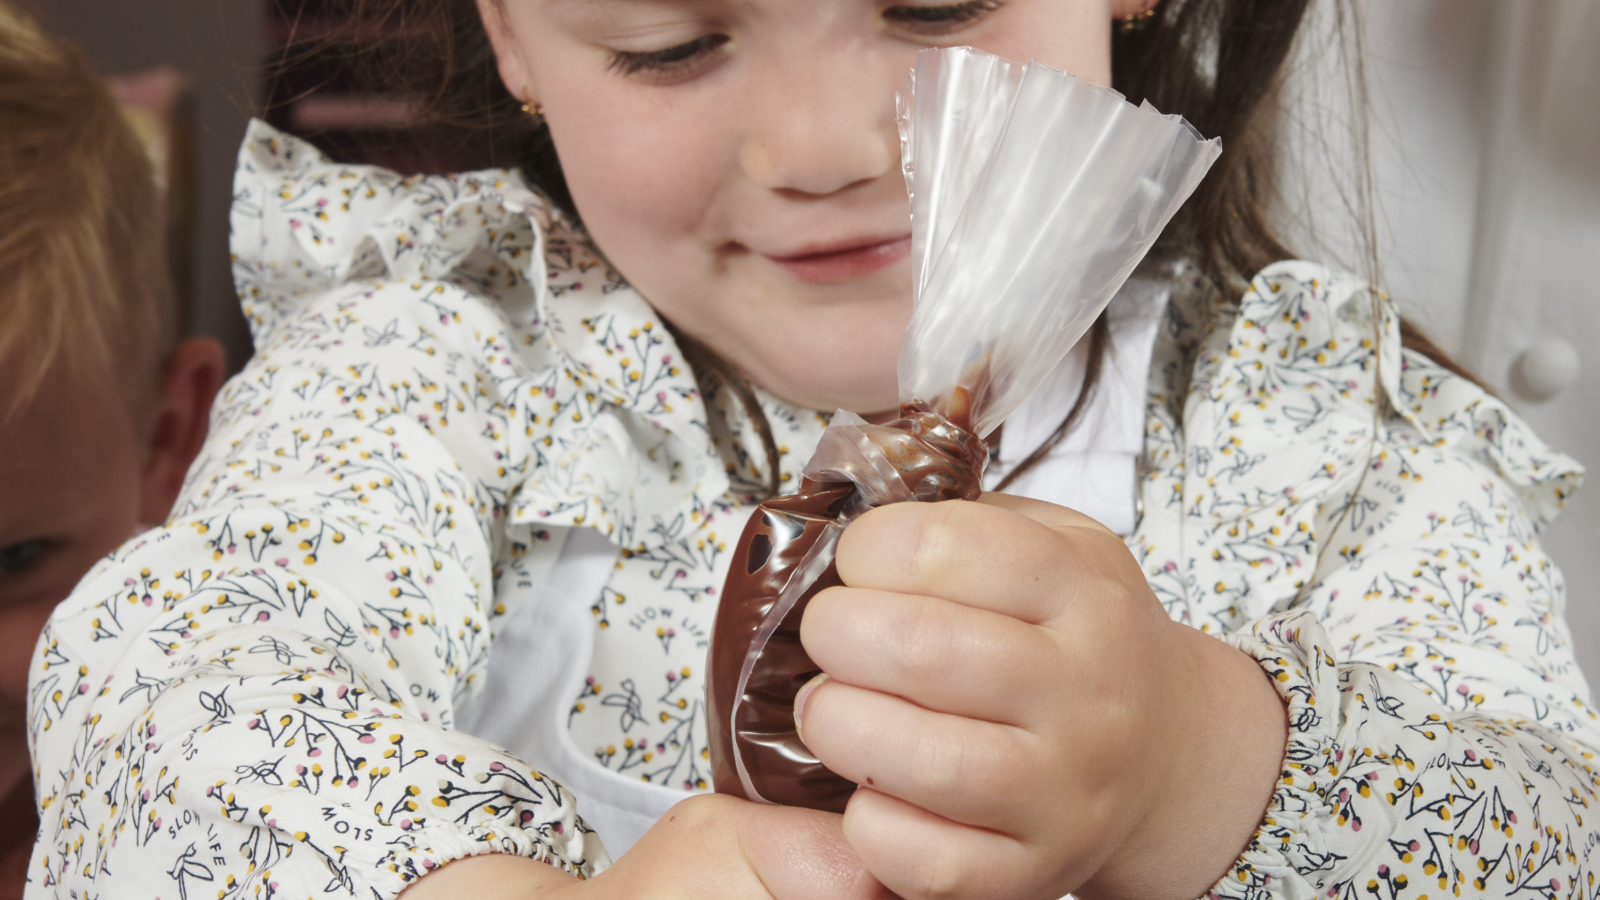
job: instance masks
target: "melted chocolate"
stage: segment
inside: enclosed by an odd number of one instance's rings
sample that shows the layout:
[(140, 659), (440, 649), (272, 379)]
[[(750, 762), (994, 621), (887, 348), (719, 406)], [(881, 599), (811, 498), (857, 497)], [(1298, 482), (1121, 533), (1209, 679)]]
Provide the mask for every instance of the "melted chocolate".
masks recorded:
[[(804, 746), (794, 728), (793, 703), (800, 688), (820, 671), (800, 644), (800, 622), (811, 597), (825, 588), (841, 584), (832, 560), (783, 618), (756, 659), (742, 697), (737, 696), (742, 669), (752, 643), (802, 559), (858, 492), (853, 484), (804, 480), (798, 493), (766, 501), (753, 513), (736, 547), (718, 609), (709, 654), (708, 724), (716, 791), (747, 797), (732, 754), (736, 743), (753, 788), (763, 800), (841, 813), (856, 785), (830, 771)], [(958, 390), (948, 419), (921, 403), (903, 404), (900, 419), (868, 430), (869, 438), (884, 451), (915, 500), (977, 499), (988, 448), (969, 430), (966, 392)], [(740, 700), (736, 720), (729, 719)]]

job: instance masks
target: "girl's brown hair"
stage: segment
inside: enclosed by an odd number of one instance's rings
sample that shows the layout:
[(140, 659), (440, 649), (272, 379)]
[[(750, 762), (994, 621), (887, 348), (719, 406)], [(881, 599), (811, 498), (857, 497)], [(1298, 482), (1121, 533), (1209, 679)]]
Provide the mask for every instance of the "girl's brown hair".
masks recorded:
[[(1277, 101), (1286, 65), (1307, 17), (1310, 0), (1160, 0), (1153, 16), (1136, 27), (1113, 29), (1113, 86), (1134, 103), (1148, 100), (1163, 112), (1181, 114), (1208, 137), (1220, 137), (1226, 152), (1167, 229), (1152, 255), (1194, 264), (1224, 303), (1236, 299), (1257, 270), (1293, 255), (1274, 230), (1270, 215), (1276, 201)], [(405, 41), (373, 50), (367, 68), (382, 71), (391, 86), (398, 75), (411, 93), (424, 98), (433, 135), (453, 135), (451, 160), (457, 164), (514, 164), (570, 213), (576, 214), (548, 129), (527, 115), (499, 81), (493, 55), (472, 0), (416, 0), (402, 4), (377, 0), (344, 0), (366, 34), (387, 28), (409, 36)], [(1051, 438), (1010, 471), (1001, 489), (1044, 458), (1072, 428), (1095, 391), (1110, 337), (1104, 316), (1087, 336), (1089, 357), (1085, 385)], [(764, 436), (769, 430), (748, 383), (703, 347), (688, 341), (694, 347), (698, 373), (730, 384)], [(1465, 375), (1409, 323), (1402, 323), (1403, 342)], [(1351, 0), (1337, 0), (1335, 13), (1343, 32), (1352, 30)], [(770, 489), (777, 493), (777, 451), (768, 438)], [(1350, 52), (1359, 79), (1359, 44)]]

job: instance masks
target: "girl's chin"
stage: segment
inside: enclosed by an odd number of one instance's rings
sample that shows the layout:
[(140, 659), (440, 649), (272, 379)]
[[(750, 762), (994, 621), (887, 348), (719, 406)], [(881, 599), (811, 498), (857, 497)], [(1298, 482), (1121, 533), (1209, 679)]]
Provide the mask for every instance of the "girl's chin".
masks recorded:
[(895, 391), (864, 393), (859, 390), (860, 381), (836, 391), (829, 391), (826, 386), (800, 378), (787, 380), (787, 384), (802, 390), (786, 391), (782, 382), (775, 389), (758, 377), (755, 382), (771, 393), (793, 405), (831, 415), (835, 410), (844, 409), (856, 413), (871, 422), (887, 421), (898, 416), (898, 399)]

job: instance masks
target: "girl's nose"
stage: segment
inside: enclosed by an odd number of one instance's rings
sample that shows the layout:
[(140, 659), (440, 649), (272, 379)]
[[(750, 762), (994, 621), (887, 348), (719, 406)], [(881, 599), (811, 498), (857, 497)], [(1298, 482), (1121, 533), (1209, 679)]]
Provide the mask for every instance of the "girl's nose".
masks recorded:
[(754, 112), (755, 127), (749, 132), (740, 151), (740, 162), (748, 177), (764, 188), (822, 196), (832, 194), (858, 183), (869, 182), (889, 173), (898, 161), (898, 135), (894, 120), (892, 89), (883, 91), (850, 87), (848, 73), (838, 70), (824, 75), (813, 65), (806, 73), (790, 73), (779, 90), (762, 93), (763, 98), (782, 97), (785, 101)]

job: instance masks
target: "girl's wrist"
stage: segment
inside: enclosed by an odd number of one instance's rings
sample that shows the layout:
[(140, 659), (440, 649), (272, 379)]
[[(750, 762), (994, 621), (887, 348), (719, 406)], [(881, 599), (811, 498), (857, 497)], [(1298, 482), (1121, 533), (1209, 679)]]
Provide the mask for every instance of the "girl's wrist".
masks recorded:
[(1095, 876), (1074, 893), (1084, 900), (1124, 898), (1189, 900), (1205, 894), (1234, 864), (1252, 840), (1281, 777), (1288, 732), (1286, 705), (1260, 665), (1244, 652), (1188, 626), (1173, 622), (1174, 663), (1167, 676), (1171, 699), (1164, 713), (1172, 724), (1159, 770), (1151, 774), (1160, 782), (1144, 818)]

